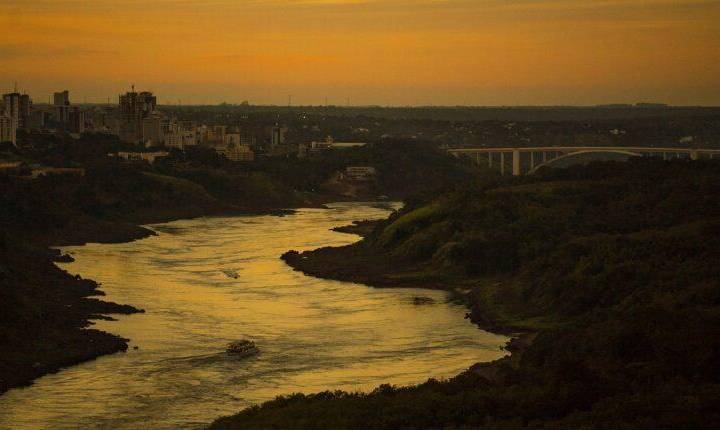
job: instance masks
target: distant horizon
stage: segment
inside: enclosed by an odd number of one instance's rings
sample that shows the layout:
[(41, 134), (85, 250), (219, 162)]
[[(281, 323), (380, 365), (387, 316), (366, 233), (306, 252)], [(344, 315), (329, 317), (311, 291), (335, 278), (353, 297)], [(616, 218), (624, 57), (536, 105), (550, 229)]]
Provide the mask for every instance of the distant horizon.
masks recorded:
[[(135, 85), (135, 92), (150, 91), (157, 97), (159, 105), (176, 106), (174, 105), (191, 106), (239, 105), (246, 103), (252, 106), (275, 106), (284, 107), (290, 106), (381, 107), (596, 107), (620, 105), (666, 105), (670, 107), (715, 107), (720, 106), (720, 99), (711, 101), (692, 103), (688, 101), (676, 101), (650, 96), (632, 100), (604, 101), (600, 99), (588, 102), (581, 101), (524, 103), (504, 103), (500, 101), (484, 103), (477, 102), (457, 103), (449, 101), (445, 103), (419, 102), (410, 103), (373, 101), (367, 97), (336, 99), (328, 98), (327, 103), (323, 97), (300, 97), (292, 96), (290, 101), (288, 95), (275, 95), (263, 98), (237, 97), (234, 101), (220, 98), (211, 100), (194, 97), (171, 96), (154, 86)], [(29, 95), (35, 105), (52, 104), (53, 93), (68, 90), (70, 94), (70, 100), (72, 104), (117, 104), (119, 96), (131, 90), (131, 84), (110, 96), (100, 97), (96, 95), (88, 96), (68, 86), (59, 86), (55, 89), (50, 89), (42, 91), (30, 91), (24, 86), (19, 83), (16, 91), (13, 81), (4, 85), (0, 85), (3, 94), (17, 92)]]
[[(720, 104), (712, 105), (671, 104), (658, 102), (616, 103), (582, 104), (577, 104), (515, 105), (476, 105), (470, 104), (464, 105), (460, 104), (456, 105), (447, 104), (441, 105), (424, 104), (410, 105), (357, 104), (344, 105), (340, 104), (295, 104), (291, 105), (256, 103), (230, 102), (206, 103), (165, 103), (158, 101), (157, 107), (199, 107), (203, 106), (212, 107), (228, 106), (247, 107), (265, 107), (289, 109), (298, 108), (336, 108), (341, 109), (364, 108), (376, 108), (395, 109), (410, 108), (414, 109), (433, 108), (446, 109), (459, 108), (484, 109), (523, 109), (546, 108), (648, 108), (656, 109), (671, 108), (720, 108)], [(118, 101), (104, 102), (81, 102), (73, 101), (71, 92), (71, 105), (103, 106), (118, 106)], [(30, 95), (34, 105), (41, 106), (46, 105), (51, 106), (52, 102), (39, 102)]]
[(4, 36), (0, 44), (0, 62), (3, 72), (2, 88), (18, 80), (20, 87), (44, 100), (54, 88), (71, 87), (75, 100), (102, 101), (128, 89), (131, 83), (185, 104), (203, 105), (250, 100), (257, 104), (286, 105), (291, 95), (293, 105), (514, 106), (590, 105), (660, 100), (668, 104), (700, 106), (720, 105), (720, 30), (720, 2), (712, 0), (502, 0), (190, 0), (166, 0), (150, 2), (135, 0), (0, 0)]

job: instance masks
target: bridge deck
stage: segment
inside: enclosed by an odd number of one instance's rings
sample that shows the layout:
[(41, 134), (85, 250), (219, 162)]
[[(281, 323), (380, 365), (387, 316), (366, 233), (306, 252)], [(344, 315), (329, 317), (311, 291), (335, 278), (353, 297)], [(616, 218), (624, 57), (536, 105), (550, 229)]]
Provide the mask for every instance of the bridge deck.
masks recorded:
[[(512, 174), (516, 176), (525, 172), (531, 174), (539, 168), (560, 159), (580, 154), (597, 152), (620, 153), (633, 156), (662, 156), (664, 159), (685, 156), (691, 159), (697, 159), (706, 157), (715, 158), (715, 154), (720, 154), (720, 149), (665, 147), (624, 147), (588, 146), (555, 146), (551, 147), (512, 147), (490, 148), (466, 148), (448, 149), (449, 153), (455, 156), (466, 155), (474, 155), (478, 164), (480, 163), (480, 154), (485, 154), (482, 159), (487, 159), (488, 167), (492, 168), (494, 163), (494, 155), (499, 155), (498, 165), (501, 175), (505, 173), (506, 158), (511, 161)], [(505, 157), (506, 153), (510, 153), (512, 157)], [(540, 157), (536, 160), (538, 153)]]
[(720, 149), (689, 148), (669, 147), (671, 148), (653, 147), (610, 147), (588, 146), (555, 146), (551, 147), (512, 147), (490, 148), (465, 148), (449, 149), (448, 152), (455, 153), (481, 153), (494, 152), (492, 153), (520, 151), (521, 152), (541, 152), (546, 151), (567, 152), (590, 151), (618, 151), (641, 152), (656, 152), (660, 153), (665, 152), (681, 152), (685, 153), (694, 151), (704, 153), (716, 153), (720, 154)]

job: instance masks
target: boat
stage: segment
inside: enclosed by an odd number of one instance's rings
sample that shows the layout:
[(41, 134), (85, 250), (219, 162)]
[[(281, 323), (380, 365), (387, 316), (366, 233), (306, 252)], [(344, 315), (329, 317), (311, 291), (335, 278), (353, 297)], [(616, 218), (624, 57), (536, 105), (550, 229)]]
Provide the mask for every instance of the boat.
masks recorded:
[(420, 296), (416, 296), (414, 297), (413, 298), (413, 303), (416, 305), (421, 305), (434, 304), (435, 300), (429, 297)]
[(259, 350), (253, 341), (247, 340), (241, 340), (232, 342), (227, 345), (227, 352), (234, 355), (243, 356), (247, 356), (257, 354)]
[(238, 279), (238, 274), (236, 271), (229, 269), (223, 269), (222, 272), (223, 273), (230, 278), (234, 279)]

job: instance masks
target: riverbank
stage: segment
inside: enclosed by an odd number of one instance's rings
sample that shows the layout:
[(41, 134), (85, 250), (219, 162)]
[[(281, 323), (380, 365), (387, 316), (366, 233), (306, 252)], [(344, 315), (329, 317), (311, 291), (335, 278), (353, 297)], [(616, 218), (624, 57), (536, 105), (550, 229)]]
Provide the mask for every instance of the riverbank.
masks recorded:
[(13, 387), (31, 384), (34, 379), (68, 366), (127, 349), (127, 340), (111, 334), (92, 329), (91, 319), (106, 318), (110, 314), (131, 314), (143, 311), (134, 307), (100, 300), (95, 297), (104, 295), (96, 282), (71, 275), (57, 267), (54, 262), (62, 258), (59, 253), (37, 247), (31, 248), (0, 242), (0, 271), (2, 312), (0, 316), (0, 342), (3, 346), (0, 362), (0, 394)]
[[(0, 428), (12, 427), (23, 430), (69, 426), (75, 428), (138, 428), (169, 429), (204, 426), (220, 416), (233, 413), (240, 407), (259, 403), (290, 391), (312, 392), (330, 387), (369, 390), (388, 381), (403, 385), (421, 383), (430, 375), (447, 379), (477, 361), (490, 361), (507, 354), (502, 349), (508, 338), (479, 331), (463, 317), (465, 309), (439, 291), (371, 288), (359, 285), (349, 286), (298, 274), (278, 258), (290, 248), (310, 249), (318, 244), (349, 244), (358, 238), (329, 231), (334, 226), (349, 224), (353, 219), (381, 218), (389, 212), (365, 203), (328, 204), (328, 210), (300, 209), (293, 216), (204, 217), (151, 226), (159, 236), (137, 242), (112, 245), (91, 244), (66, 249), (76, 261), (62, 268), (100, 282), (109, 300), (145, 308), (147, 314), (119, 317), (117, 322), (100, 321), (93, 327), (131, 340), (127, 354), (121, 353), (63, 370), (60, 374), (42, 378), (26, 389), (12, 390), (0, 397)], [(225, 344), (238, 339), (253, 339), (261, 353), (244, 359), (225, 354)], [(238, 279), (222, 273), (228, 269), (237, 272)]]
[(338, 232), (357, 235), (363, 237), (365, 237), (372, 233), (375, 227), (381, 224), (381, 221), (367, 220), (358, 220), (349, 225), (336, 227), (331, 230)]
[[(417, 288), (441, 290), (447, 291), (453, 299), (464, 304), (469, 310), (466, 315), (478, 328), (494, 333), (506, 335), (512, 337), (505, 348), (511, 354), (494, 362), (473, 364), (467, 371), (486, 379), (498, 382), (506, 367), (517, 368), (523, 355), (538, 335), (538, 331), (533, 327), (519, 323), (496, 320), (488, 309), (490, 304), (484, 301), (474, 290), (479, 285), (498, 282), (497, 279), (460, 279), (425, 277), (420, 268), (391, 262), (383, 256), (373, 256), (357, 244), (343, 247), (325, 247), (300, 253), (296, 251), (288, 251), (280, 257), (291, 267), (307, 275), (321, 278), (362, 284), (378, 288)], [(382, 221), (361, 221), (348, 226), (332, 229), (365, 237), (375, 228), (382, 225)]]
[(40, 236), (31, 231), (0, 235), (0, 343), (4, 351), (0, 359), (0, 394), (12, 388), (31, 384), (38, 377), (105, 355), (126, 351), (130, 340), (92, 328), (92, 319), (110, 319), (113, 314), (132, 314), (144, 311), (135, 307), (99, 300), (104, 294), (96, 282), (71, 275), (54, 264), (72, 259), (51, 247), (60, 246), (83, 245), (87, 243), (118, 243), (134, 241), (154, 235), (153, 231), (141, 225), (202, 216), (221, 216), (259, 214), (283, 216), (293, 212), (289, 209), (271, 208), (231, 208), (224, 204), (216, 207), (192, 208), (134, 217), (133, 222), (121, 220), (112, 221), (81, 217), (69, 220), (65, 228), (46, 231)]
[[(0, 242), (4, 250), (0, 265), (14, 270), (11, 275), (0, 275), (0, 330), (0, 350), (17, 351), (13, 356), (0, 356), (1, 379), (0, 392), (62, 366), (126, 348), (126, 342), (117, 338), (79, 342), (88, 332), (75, 332), (87, 328), (91, 316), (102, 313), (102, 304), (90, 305), (89, 297), (101, 294), (97, 287), (89, 291), (80, 285), (81, 280), (63, 279), (64, 275), (47, 270), (46, 279), (35, 279), (34, 294), (28, 293), (22, 271), (53, 264), (51, 260), (43, 256), (48, 247), (78, 245), (92, 242), (113, 243), (137, 240), (155, 234), (143, 225), (197, 217), (248, 214), (286, 214), (286, 207), (321, 207), (324, 202), (336, 200), (336, 196), (321, 186), (328, 178), (349, 165), (374, 165), (381, 174), (378, 192), (402, 197), (475, 176), (473, 168), (431, 145), (378, 144), (348, 154), (330, 153), (306, 159), (266, 158), (249, 164), (229, 162), (205, 147), (174, 153), (152, 164), (123, 162), (106, 156), (126, 146), (114, 137), (99, 135), (84, 135), (79, 140), (41, 135), (26, 135), (15, 149), (0, 156), (29, 163), (79, 167), (83, 175), (57, 175), (30, 179), (13, 174), (0, 175)], [(39, 329), (48, 318), (60, 321), (64, 331), (53, 334), (52, 346), (41, 348), (50, 334)], [(42, 291), (63, 284), (70, 290), (77, 287), (84, 295), (68, 295), (61, 298)], [(31, 370), (16, 373), (13, 369), (23, 367), (24, 363), (46, 363)], [(38, 330), (26, 333), (19, 321), (38, 326)], [(72, 314), (68, 309), (87, 308), (85, 313)], [(10, 255), (22, 256), (22, 261), (11, 260)], [(433, 165), (432, 174), (427, 173), (427, 165)], [(28, 344), (38, 345), (35, 349), (24, 348)]]
[(720, 205), (716, 198), (720, 176), (717, 162), (640, 160), (624, 163), (605, 163), (480, 184), (450, 192), (402, 209), (353, 246), (287, 253), (282, 257), (289, 265), (310, 275), (389, 288), (412, 286), (449, 290), (470, 303), (472, 321), (487, 329), (531, 332), (508, 345), (513, 354), (490, 364), (479, 364), (454, 378), (408, 387), (382, 386), (370, 393), (325, 392), (311, 395), (287, 395), (216, 421), (211, 429), (324, 428), (403, 429), (436, 428), (637, 428), (641, 429), (710, 428), (720, 427), (720, 375), (716, 364), (720, 357), (720, 303), (717, 299), (717, 281), (720, 277), (720, 241), (707, 239), (720, 237)]

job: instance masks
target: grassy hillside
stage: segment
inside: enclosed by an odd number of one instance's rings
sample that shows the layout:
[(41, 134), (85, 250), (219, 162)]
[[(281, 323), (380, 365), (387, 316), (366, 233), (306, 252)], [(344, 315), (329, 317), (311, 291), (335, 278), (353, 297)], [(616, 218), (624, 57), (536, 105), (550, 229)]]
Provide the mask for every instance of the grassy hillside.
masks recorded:
[(720, 302), (720, 226), (720, 164), (711, 162), (667, 162), (639, 159), (626, 164), (607, 163), (475, 186), (442, 195), (425, 204), (409, 206), (388, 220), (356, 246), (286, 254), (287, 262), (308, 273), (387, 286), (427, 286), (462, 291), (471, 307), (473, 320), (488, 328), (535, 332), (532, 344), (493, 364), (479, 365), (449, 381), (434, 381), (412, 388), (382, 387), (370, 394), (329, 393), (287, 396), (215, 422), (212, 429), (320, 428), (361, 429), (472, 428), (504, 429), (525, 428), (640, 428), (649, 429), (716, 428), (720, 427)]

